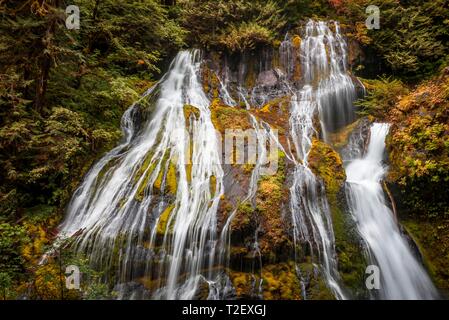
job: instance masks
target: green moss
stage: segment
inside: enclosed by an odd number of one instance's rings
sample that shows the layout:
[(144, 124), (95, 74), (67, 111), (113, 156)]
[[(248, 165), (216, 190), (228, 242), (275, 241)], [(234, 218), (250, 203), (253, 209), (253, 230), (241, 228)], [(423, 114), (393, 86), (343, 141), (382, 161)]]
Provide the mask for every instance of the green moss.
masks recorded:
[(295, 266), (294, 262), (290, 261), (271, 265), (264, 266), (262, 270), (263, 288), (263, 297), (267, 300), (301, 300), (301, 286), (296, 274)]
[(258, 183), (258, 188), (256, 196), (256, 207), (259, 214), (264, 233), (259, 240), (259, 245), (264, 258), (271, 262), (279, 259), (281, 254), (283, 256), (289, 253), (285, 249), (290, 248), (291, 244), (282, 216), (281, 208), (286, 201), (289, 193), (285, 183), (286, 173), (285, 154), (279, 150), (278, 153), (278, 169), (275, 175), (262, 176)]
[[(143, 175), (150, 165), (153, 158), (154, 153), (150, 151), (150, 152), (147, 153), (142, 164), (138, 170), (137, 171), (134, 177), (135, 181), (137, 182), (140, 178)], [(157, 161), (154, 161), (151, 168), (148, 171), (151, 173), (154, 169), (156, 162)]]
[(242, 109), (223, 105), (219, 99), (214, 99), (210, 107), (211, 111), (211, 119), (213, 123), (215, 128), (222, 133), (224, 133), (226, 129), (240, 129), (244, 130), (251, 129), (252, 127), (248, 114), (246, 109)]
[(251, 204), (247, 202), (243, 202), (238, 205), (237, 211), (231, 223), (231, 230), (235, 231), (239, 230), (241, 231), (246, 229), (250, 226), (255, 209), (251, 206)]
[(149, 179), (157, 164), (157, 161), (151, 162), (151, 161), (153, 157), (153, 152), (149, 152), (146, 157), (143, 163), (135, 175), (134, 178), (137, 182), (141, 177), (144, 173), (145, 175), (142, 181), (139, 185), (138, 189), (136, 193), (135, 198), (137, 201), (142, 201), (144, 196), (144, 194), (149, 182)]
[(433, 279), (436, 286), (447, 294), (449, 294), (449, 220), (440, 218), (409, 217), (401, 221), (401, 223), (417, 245), (424, 259), (424, 263)]
[(335, 300), (334, 294), (331, 291), (327, 286), (325, 280), (321, 278), (317, 279), (313, 278), (309, 287), (308, 298), (310, 300)]
[(351, 291), (354, 298), (365, 298), (367, 294), (365, 288), (365, 271), (368, 264), (367, 260), (364, 254), (364, 250), (362, 246), (362, 242), (358, 234), (355, 223), (350, 215), (346, 212), (336, 203), (330, 203), (330, 209), (331, 207), (335, 241), (335, 248), (338, 260), (338, 268), (343, 284)]
[(335, 199), (336, 195), (344, 184), (346, 176), (340, 156), (327, 144), (317, 139), (313, 139), (312, 146), (308, 158), (309, 162), (309, 166), (314, 173), (323, 179), (326, 189), (327, 194), (331, 201)]
[[(161, 161), (159, 171), (153, 186), (155, 192), (161, 192), (162, 184), (165, 178), (165, 188), (164, 192), (167, 192), (171, 194), (176, 194), (177, 188), (177, 182), (176, 167), (171, 160), (168, 166), (168, 169), (166, 169), (167, 162), (170, 155), (170, 149), (165, 151), (164, 155)], [(158, 164), (158, 160), (151, 162), (152, 158), (152, 155), (148, 154), (144, 161), (144, 162), (137, 172), (134, 178), (136, 180), (140, 179), (141, 175), (145, 174), (144, 178), (139, 185), (135, 197), (136, 201), (142, 201), (149, 183), (149, 180), (154, 170)]]
[(188, 182), (191, 182), (192, 176), (192, 164), (190, 163), (188, 164), (186, 164), (185, 167), (186, 173), (186, 177)]
[(309, 258), (308, 260), (298, 265), (300, 272), (303, 278), (306, 279), (305, 288), (305, 293), (307, 300), (334, 300), (335, 298), (332, 292), (327, 285), (325, 280), (323, 277), (321, 272), (316, 272), (316, 267)]

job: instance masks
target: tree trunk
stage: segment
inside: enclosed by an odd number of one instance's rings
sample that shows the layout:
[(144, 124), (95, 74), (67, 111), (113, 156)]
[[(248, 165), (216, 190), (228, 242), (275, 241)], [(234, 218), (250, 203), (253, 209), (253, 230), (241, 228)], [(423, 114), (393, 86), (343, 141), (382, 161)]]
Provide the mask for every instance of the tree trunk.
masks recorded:
[(35, 106), (36, 110), (40, 113), (42, 113), (43, 109), (45, 96), (47, 88), (48, 79), (49, 73), (51, 66), (51, 58), (46, 54), (43, 58), (43, 60), (41, 64), (40, 71), (37, 82), (36, 89)]
[[(40, 113), (42, 113), (44, 104), (45, 96), (47, 89), (48, 80), (50, 71), (52, 64), (52, 58), (51, 53), (47, 52), (49, 51), (55, 34), (57, 21), (59, 17), (55, 15), (50, 18), (49, 24), (45, 34), (42, 40), (43, 46), (42, 52), (44, 52), (39, 66), (39, 70), (38, 75), (36, 81), (36, 86), (35, 103), (34, 101), (35, 109)], [(59, 0), (55, 0), (53, 5), (54, 9), (59, 8)]]
[(98, 9), (100, 2), (100, 0), (96, 0), (95, 3), (95, 5), (93, 11), (93, 21), (95, 22), (97, 18), (98, 13)]

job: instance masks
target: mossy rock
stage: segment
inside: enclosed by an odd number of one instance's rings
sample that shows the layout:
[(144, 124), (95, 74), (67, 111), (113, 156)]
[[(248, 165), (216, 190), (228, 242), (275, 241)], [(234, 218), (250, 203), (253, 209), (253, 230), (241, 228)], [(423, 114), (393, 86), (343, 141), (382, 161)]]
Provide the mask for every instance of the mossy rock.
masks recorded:
[(301, 300), (301, 286), (298, 278), (296, 274), (295, 265), (293, 261), (264, 266), (262, 269), (263, 289), (263, 298), (267, 300)]
[(173, 211), (174, 207), (174, 205), (170, 205), (166, 207), (166, 208), (161, 214), (158, 221), (157, 228), (157, 234), (160, 236), (164, 236), (167, 232), (171, 233), (173, 231), (172, 229), (173, 225), (168, 226), (168, 222), (172, 211)]
[(354, 130), (355, 129), (360, 125), (360, 118), (352, 123), (344, 127), (337, 132), (329, 134), (329, 138), (333, 147), (337, 150), (339, 150), (343, 148), (348, 144), (349, 140), (350, 137)]
[(214, 197), (216, 192), (217, 179), (216, 178), (213, 174), (212, 176), (210, 176), (209, 182), (211, 197)]
[(335, 248), (337, 255), (338, 263), (337, 267), (340, 275), (342, 283), (350, 293), (352, 298), (366, 298), (369, 296), (365, 284), (365, 280), (366, 276), (365, 271), (369, 263), (365, 255), (365, 249), (361, 238), (358, 233), (356, 225), (349, 213), (341, 208), (343, 206), (339, 206), (334, 203), (330, 203), (331, 208), (335, 240)]
[[(262, 289), (262, 298), (266, 300), (301, 300), (301, 286), (296, 274), (294, 261), (283, 262), (283, 263), (264, 265), (260, 271), (246, 272), (232, 270), (228, 270), (229, 276), (234, 288), (237, 298), (254, 299), (259, 299), (259, 290)], [(260, 288), (260, 284), (263, 286)]]
[(204, 92), (209, 95), (210, 98), (214, 99), (218, 99), (219, 97), (219, 89), (220, 83), (215, 73), (207, 64), (203, 64), (202, 69), (202, 83)]
[(322, 178), (325, 184), (326, 190), (329, 197), (334, 198), (342, 187), (346, 179), (346, 176), (342, 161), (338, 153), (327, 144), (317, 139), (314, 138), (308, 159), (310, 169), (318, 176)]
[(251, 273), (234, 271), (229, 271), (228, 273), (231, 281), (235, 290), (235, 295), (236, 293), (237, 298), (254, 298), (254, 296), (252, 288), (253, 277)]
[(168, 190), (168, 192), (172, 194), (176, 194), (177, 188), (177, 179), (176, 168), (175, 166), (171, 161), (168, 170), (166, 179), (166, 183)]
[(235, 216), (231, 222), (231, 232), (235, 233), (236, 232), (241, 233), (243, 237), (254, 230), (254, 226), (252, 224), (253, 220), (253, 216), (255, 212), (255, 208), (253, 208), (251, 204), (247, 202), (239, 203)]
[(137, 194), (136, 192), (135, 199), (138, 201), (143, 201), (144, 194), (146, 189), (148, 186), (150, 177), (157, 165), (157, 161), (150, 162), (155, 159), (153, 159), (153, 154), (154, 153), (150, 152), (145, 156), (145, 158), (142, 164), (135, 174), (134, 179), (137, 183), (143, 174), (144, 175), (145, 175), (138, 187)]
[(289, 130), (288, 129), (290, 113), (289, 112), (291, 99), (291, 95), (285, 95), (276, 98), (268, 102), (259, 109), (254, 110), (255, 115), (259, 118), (270, 124), (270, 126), (274, 127), (279, 130), (281, 135), (283, 134), (285, 129)]
[(307, 300), (336, 300), (334, 295), (327, 285), (323, 274), (316, 269), (317, 267), (311, 262), (310, 258), (309, 258), (298, 266), (303, 280), (304, 281), (305, 291), (303, 294)]
[[(172, 160), (169, 160), (171, 153), (170, 148), (164, 152), (162, 159), (160, 161), (160, 165), (158, 159), (154, 159), (154, 155), (151, 151), (146, 155), (142, 164), (135, 174), (134, 179), (136, 183), (140, 180), (142, 175), (145, 175), (143, 179), (140, 183), (134, 199), (142, 202), (145, 195), (145, 192), (149, 186), (149, 181), (156, 167), (159, 165), (159, 171), (153, 185), (153, 190), (155, 194), (159, 194), (162, 190), (162, 186), (165, 178), (165, 187), (164, 192), (172, 195), (176, 194), (177, 188), (177, 177), (175, 165)], [(170, 162), (167, 169), (167, 161), (171, 161)]]
[(317, 139), (313, 139), (312, 146), (309, 156), (309, 166), (314, 173), (323, 180), (332, 216), (332, 220), (335, 240), (335, 249), (337, 254), (338, 268), (341, 277), (342, 283), (351, 293), (355, 297), (362, 298), (367, 296), (364, 284), (365, 274), (365, 269), (367, 265), (367, 261), (364, 252), (363, 243), (357, 231), (357, 227), (349, 212), (346, 200), (344, 187), (346, 176), (340, 156), (331, 146)]
[(184, 105), (183, 110), (184, 116), (187, 124), (189, 123), (189, 119), (192, 117), (196, 118), (194, 119), (199, 119), (200, 117), (200, 111), (197, 107), (190, 105)]
[(285, 154), (279, 150), (278, 153), (278, 169), (277, 174), (262, 176), (258, 183), (258, 190), (256, 196), (256, 206), (262, 230), (259, 240), (260, 247), (264, 261), (270, 262), (279, 261), (279, 259), (285, 259), (289, 254), (292, 244), (289, 235), (287, 222), (283, 219), (283, 208), (285, 203), (288, 203), (289, 192), (285, 184), (286, 176)]
[(410, 216), (401, 221), (406, 230), (418, 247), (419, 251), (422, 255), (424, 264), (429, 272), (437, 288), (441, 290), (446, 297), (449, 297), (449, 219), (443, 218), (431, 218), (414, 216)]
[(245, 109), (235, 107), (231, 107), (223, 105), (219, 99), (214, 99), (211, 104), (210, 108), (211, 112), (211, 119), (214, 125), (215, 129), (224, 134), (226, 129), (238, 129), (245, 130), (253, 128), (249, 118), (247, 110)]
[(162, 191), (162, 187), (165, 178), (165, 187), (164, 192), (172, 195), (176, 194), (177, 188), (177, 172), (175, 164), (171, 160), (165, 173), (166, 163), (167, 159), (165, 157), (161, 165), (161, 169), (154, 183), (154, 188), (158, 191)]

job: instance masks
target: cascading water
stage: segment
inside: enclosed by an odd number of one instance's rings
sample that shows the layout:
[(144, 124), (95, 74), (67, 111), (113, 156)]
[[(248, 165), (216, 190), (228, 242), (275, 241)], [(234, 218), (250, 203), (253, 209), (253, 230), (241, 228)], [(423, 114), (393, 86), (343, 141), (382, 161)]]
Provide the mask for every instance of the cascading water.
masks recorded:
[[(348, 123), (353, 119), (353, 102), (356, 97), (355, 87), (346, 70), (346, 44), (341, 36), (338, 23), (331, 25), (336, 30), (332, 32), (328, 24), (324, 22), (309, 21), (306, 26), (305, 38), (301, 42), (300, 54), (304, 83), (303, 87), (293, 95), (291, 103), (291, 115), (290, 120), (291, 136), (297, 158), (293, 184), (290, 190), (291, 194), (291, 206), (295, 242), (304, 242), (308, 244), (312, 253), (317, 252), (318, 260), (322, 265), (325, 277), (330, 288), (337, 298), (344, 299), (344, 294), (338, 283), (339, 278), (335, 256), (333, 229), (331, 215), (324, 190), (324, 184), (317, 179), (308, 166), (308, 155), (311, 149), (313, 137), (318, 138), (318, 131), (314, 126), (314, 121), (317, 116), (320, 120), (322, 134), (327, 140), (327, 132), (334, 131)], [(288, 61), (293, 52), (284, 46), (283, 51), (287, 56), (281, 61)], [(286, 69), (293, 70), (293, 66)]]
[[(254, 115), (248, 112), (249, 118), (254, 131), (255, 145), (248, 143), (247, 148), (248, 159), (255, 164), (251, 172), (247, 195), (240, 201), (243, 203), (250, 203), (251, 207), (255, 207), (255, 201), (259, 179), (266, 171), (264, 167), (269, 161), (269, 154), (267, 154), (266, 143), (269, 142), (273, 144), (270, 150), (270, 154), (276, 147), (283, 149), (276, 136), (273, 135), (272, 129), (269, 125), (263, 121), (259, 122)], [(261, 274), (262, 268), (262, 259), (259, 247), (258, 238), (259, 228), (256, 228), (254, 236), (254, 242), (252, 246), (253, 263), (252, 270), (252, 279), (253, 277), (252, 290), (253, 296), (260, 298), (262, 297), (262, 284), (263, 282)], [(230, 215), (225, 224), (222, 230), (221, 239), (221, 243), (225, 244), (222, 248), (220, 265), (225, 265), (228, 267), (230, 247), (231, 224), (237, 212), (236, 208)], [(224, 80), (221, 80), (218, 74), (216, 75), (220, 84), (220, 96), (222, 101), (229, 107), (236, 107), (237, 103), (231, 96), (228, 90), (228, 71), (225, 66), (224, 73)], [(239, 84), (237, 91), (239, 95), (238, 98), (243, 100), (245, 107), (249, 111), (251, 107), (245, 96), (244, 92), (243, 85)], [(255, 276), (255, 264), (258, 264), (258, 268), (259, 272), (258, 276), (260, 280), (258, 281)], [(222, 290), (224, 295), (230, 291), (229, 284)]]
[[(205, 95), (197, 75), (200, 66), (199, 51), (182, 51), (177, 55), (166, 75), (143, 99), (152, 109), (151, 116), (137, 129), (132, 116), (143, 104), (139, 103), (125, 113), (123, 120), (126, 141), (109, 153), (94, 166), (74, 195), (68, 208), (68, 214), (61, 227), (61, 234), (70, 235), (80, 229), (85, 230), (76, 240), (76, 250), (87, 255), (92, 263), (109, 274), (107, 281), (115, 283), (121, 298), (142, 298), (146, 295), (136, 295), (137, 290), (131, 290), (132, 296), (127, 295), (126, 284), (146, 277), (153, 288), (153, 298), (188, 299), (193, 297), (202, 279), (206, 280), (214, 278), (213, 267), (217, 247), (216, 214), (219, 200), (223, 192), (221, 160), (219, 152), (218, 139), (212, 139), (216, 134), (210, 118), (209, 101)], [(199, 109), (199, 117), (191, 120), (190, 126), (187, 126), (183, 109), (186, 104)]]
[[(91, 263), (105, 274), (105, 282), (114, 286), (120, 298), (187, 299), (195, 298), (200, 290), (204, 298), (204, 285), (208, 285), (208, 299), (222, 299), (234, 294), (233, 284), (228, 273), (232, 221), (237, 211), (237, 207), (226, 217), (221, 230), (217, 230), (217, 217), (219, 202), (225, 191), (224, 174), (221, 163), (221, 145), (211, 120), (210, 102), (203, 89), (199, 76), (202, 61), (198, 51), (182, 51), (175, 58), (165, 76), (124, 114), (122, 122), (125, 140), (95, 164), (86, 176), (70, 202), (66, 218), (61, 226), (61, 235), (79, 234), (75, 239), (74, 248), (88, 257)], [(274, 66), (266, 52), (262, 56), (254, 87), (245, 87), (248, 65), (240, 63), (236, 77), (226, 63), (222, 72), (216, 72), (219, 101), (230, 108), (246, 106), (249, 123), (255, 131), (257, 146), (248, 147), (248, 155), (257, 154), (247, 186), (239, 201), (249, 203), (255, 210), (259, 180), (265, 176), (264, 165), (269, 161), (272, 145), (282, 151), (292, 166), (289, 208), (291, 212), (294, 246), (304, 249), (336, 298), (343, 299), (347, 297), (340, 285), (331, 215), (324, 184), (309, 168), (309, 155), (314, 139), (328, 140), (328, 135), (354, 120), (355, 85), (346, 68), (347, 48), (337, 23), (308, 21), (300, 46), (287, 36), (280, 48), (278, 65)], [(356, 184), (359, 171), (349, 171), (359, 160), (352, 159), (348, 169), (348, 196), (361, 233), (382, 269), (385, 285), (380, 298), (429, 298), (435, 296), (431, 283), (408, 249), (397, 228), (384, 217), (373, 222), (358, 216), (375, 209), (388, 214), (381, 192), (371, 195)], [(288, 148), (282, 145), (270, 125), (261, 118), (258, 110), (251, 110), (280, 97), (290, 99), (289, 133), (284, 141)], [(258, 221), (249, 248), (252, 259), (252, 297), (263, 297), (262, 256), (258, 238), (264, 231)], [(395, 247), (383, 248), (384, 243), (371, 235), (369, 224), (379, 235), (391, 237)], [(300, 250), (295, 250), (298, 275), (302, 279)], [(405, 263), (404, 272), (400, 275), (395, 267)], [(305, 281), (301, 282), (303, 295), (307, 299)], [(361, 150), (351, 150), (352, 157), (362, 154)], [(384, 173), (379, 159), (379, 178)], [(387, 255), (396, 259), (384, 262)], [(266, 150), (268, 140), (270, 145), (270, 155)], [(392, 284), (404, 280), (404, 285)], [(380, 151), (377, 143), (374, 154)]]
[[(355, 87), (346, 69), (346, 45), (340, 34), (338, 23), (331, 24), (335, 32), (324, 22), (309, 21), (300, 48), (296, 48), (288, 35), (280, 47), (279, 57), (281, 69), (275, 68), (265, 61), (260, 63), (259, 78), (264, 79), (259, 83), (259, 79), (252, 90), (248, 90), (243, 83), (248, 67), (244, 62), (239, 65), (235, 91), (238, 99), (250, 110), (251, 106), (260, 106), (277, 96), (291, 95), (290, 126), (290, 137), (296, 156), (285, 153), (288, 159), (295, 164), (292, 186), (290, 190), (290, 208), (292, 215), (294, 241), (297, 246), (308, 244), (315, 263), (320, 265), (329, 287), (337, 298), (345, 298), (339, 283), (331, 215), (323, 184), (308, 167), (307, 159), (312, 145), (313, 138), (318, 138), (321, 131), (326, 140), (326, 132), (335, 130), (353, 120), (353, 102), (356, 97)], [(223, 81), (217, 75), (220, 85), (220, 97), (228, 105), (234, 106), (238, 103), (231, 96), (229, 86), (229, 70), (225, 67), (222, 73)], [(248, 195), (243, 201), (250, 201), (254, 198), (259, 177), (260, 164), (257, 164), (252, 172)], [(261, 129), (255, 117), (250, 114), (251, 122), (261, 141), (266, 138), (267, 133)], [(235, 214), (235, 210), (228, 220), (223, 230), (222, 239), (228, 239), (229, 226)], [(294, 72), (299, 69), (303, 72), (302, 83)], [(315, 123), (321, 123), (320, 129), (315, 128)], [(285, 151), (281, 144), (277, 143), (279, 149)], [(301, 69), (294, 64), (301, 62)], [(257, 242), (253, 245), (257, 249)]]
[[(378, 298), (385, 299), (431, 299), (439, 297), (436, 290), (423, 268), (413, 255), (409, 245), (394, 220), (393, 213), (386, 204), (381, 182), (386, 173), (386, 167), (382, 164), (385, 151), (385, 138), (388, 133), (389, 124), (374, 123), (370, 130), (370, 139), (367, 151), (365, 155), (351, 159), (346, 159), (349, 163), (346, 168), (347, 182), (347, 196), (351, 212), (361, 235), (368, 246), (373, 258), (372, 263), (379, 266), (381, 280)], [(362, 149), (358, 154), (364, 154)]]
[[(309, 21), (306, 27), (306, 34), (304, 39), (301, 44), (301, 62), (304, 69), (303, 73), (306, 84), (312, 85), (315, 90), (314, 94), (318, 105), (322, 131), (325, 141), (327, 138), (327, 133), (332, 132), (348, 124), (354, 120), (354, 112), (353, 103), (356, 98), (356, 93), (355, 86), (350, 76), (347, 71), (347, 45), (340, 33), (340, 28), (338, 22), (330, 25), (322, 21), (317, 22), (313, 21)], [(336, 29), (333, 33), (330, 27)]]
[(307, 161), (307, 157), (310, 150), (312, 136), (314, 132), (313, 125), (313, 116), (316, 111), (316, 107), (311, 100), (311, 88), (307, 86), (300, 93), (300, 101), (297, 101), (295, 95), (292, 101), (292, 108), (290, 121), (292, 138), (298, 158), (293, 175), (293, 183), (290, 189), (290, 207), (292, 215), (294, 239), (296, 247), (300, 242), (304, 242), (309, 245), (312, 255), (317, 251), (318, 258), (317, 262), (322, 264), (325, 277), (330, 288), (337, 298), (344, 298), (343, 293), (338, 284), (338, 274), (336, 268), (336, 264), (334, 246), (334, 239), (331, 216), (324, 189), (322, 182), (318, 180), (308, 166)]

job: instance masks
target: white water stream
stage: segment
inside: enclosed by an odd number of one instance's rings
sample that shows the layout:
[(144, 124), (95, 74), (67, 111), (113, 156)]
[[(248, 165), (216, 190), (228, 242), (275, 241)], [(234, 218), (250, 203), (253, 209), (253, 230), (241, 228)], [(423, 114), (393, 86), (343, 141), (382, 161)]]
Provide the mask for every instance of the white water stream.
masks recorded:
[(424, 269), (414, 256), (409, 244), (401, 233), (390, 209), (387, 205), (381, 183), (386, 173), (386, 167), (383, 162), (385, 150), (385, 138), (388, 133), (389, 124), (374, 123), (370, 130), (370, 138), (367, 151), (364, 156), (354, 159), (346, 166), (347, 182), (347, 194), (351, 211), (362, 237), (366, 242), (373, 257), (372, 263), (379, 267), (381, 279), (379, 294), (380, 299), (432, 299), (438, 297), (435, 289)]

